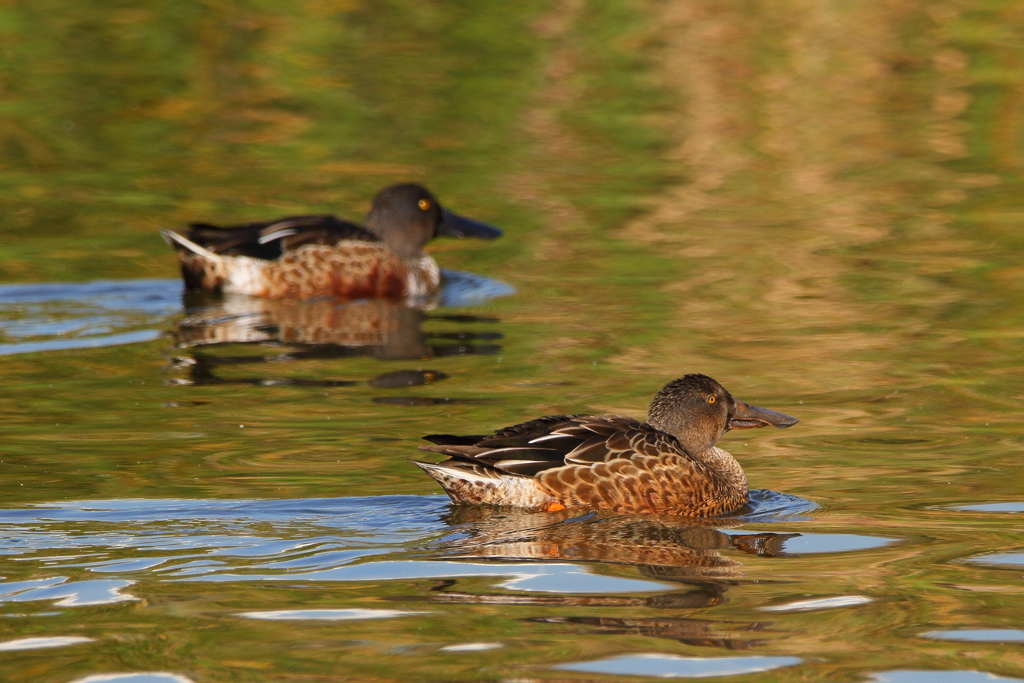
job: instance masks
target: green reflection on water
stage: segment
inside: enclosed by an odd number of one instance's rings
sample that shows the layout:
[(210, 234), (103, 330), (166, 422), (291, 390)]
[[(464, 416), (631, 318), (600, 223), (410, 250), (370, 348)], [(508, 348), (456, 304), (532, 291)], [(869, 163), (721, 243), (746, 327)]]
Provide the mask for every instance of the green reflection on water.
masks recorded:
[[(449, 375), (443, 382), (404, 388), (167, 384), (183, 372), (168, 365), (172, 341), (3, 358), (1, 367), (3, 507), (62, 500), (144, 498), (304, 498), (439, 493), (411, 464), (419, 435), (444, 430), (472, 433), (547, 412), (621, 412), (641, 417), (651, 394), (668, 379), (696, 369), (717, 377), (740, 397), (802, 418), (790, 432), (731, 434), (724, 443), (742, 459), (753, 485), (803, 496), (823, 505), (808, 521), (743, 526), (742, 533), (860, 534), (899, 542), (856, 552), (772, 556), (706, 543), (700, 552), (736, 575), (687, 577), (665, 600), (612, 595), (606, 603), (509, 601), (495, 578), (281, 584), (169, 582), (154, 570), (104, 574), (13, 556), (1, 563), (7, 582), (52, 577), (130, 579), (133, 602), (71, 608), (44, 602), (7, 603), (4, 638), (83, 635), (102, 644), (5, 653), (0, 670), (11, 681), (63, 681), (101, 671), (176, 671), (197, 680), (564, 679), (550, 666), (644, 653), (704, 658), (741, 648), (759, 656), (800, 657), (804, 664), (758, 675), (758, 680), (858, 680), (889, 669), (977, 670), (1024, 677), (1014, 645), (928, 640), (926, 631), (1019, 628), (1020, 571), (965, 559), (1020, 550), (1024, 542), (1014, 514), (949, 510), (950, 506), (1019, 501), (1024, 310), (1020, 195), (1022, 83), (1019, 2), (830, 5), (682, 3), (372, 3), (320, 0), (295, 5), (10, 2), (0, 7), (0, 202), (7, 237), (0, 246), (0, 278), (9, 283), (176, 276), (174, 263), (156, 228), (311, 212), (360, 216), (376, 189), (401, 179), (427, 183), (452, 209), (505, 227), (507, 236), (493, 245), (438, 241), (432, 248), (442, 266), (482, 273), (515, 284), (520, 294), (459, 313), (498, 317), (493, 325), (427, 320), (426, 331), (494, 330), (501, 353), (395, 361), (363, 357), (218, 368), (218, 376), (367, 380), (389, 371), (431, 369)], [(650, 552), (607, 556), (597, 539), (541, 538), (529, 552), (619, 579), (647, 580), (665, 569)], [(339, 623), (244, 620), (238, 613), (281, 609), (393, 609), (430, 614)], [(395, 561), (455, 552), (449, 525), (430, 507), (423, 536), (385, 549)], [(833, 609), (765, 613), (760, 608), (842, 596), (866, 596), (872, 601)], [(56, 536), (125, 531), (125, 525), (81, 521), (53, 527)], [(265, 522), (247, 529), (266, 537), (307, 538), (315, 529)], [(469, 399), (442, 405), (374, 404), (374, 396)], [(102, 559), (133, 559), (146, 554), (97, 539)], [(453, 653), (442, 646), (502, 642), (504, 648)], [(490, 529), (479, 520), (448, 520), (471, 532)]]

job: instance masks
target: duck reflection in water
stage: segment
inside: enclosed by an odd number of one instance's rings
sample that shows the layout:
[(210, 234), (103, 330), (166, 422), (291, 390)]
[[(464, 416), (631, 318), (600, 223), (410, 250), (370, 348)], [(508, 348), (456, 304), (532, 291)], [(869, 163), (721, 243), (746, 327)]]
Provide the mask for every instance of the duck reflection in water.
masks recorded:
[[(761, 556), (777, 556), (789, 534), (762, 533), (731, 535), (712, 527), (731, 524), (713, 516), (736, 512), (748, 504), (749, 490), (742, 468), (730, 454), (714, 445), (728, 430), (769, 426), (788, 427), (797, 419), (740, 402), (709, 376), (690, 374), (667, 384), (653, 399), (647, 423), (615, 415), (555, 415), (500, 429), (490, 436), (431, 435), (425, 438), (436, 445), (421, 448), (450, 456), (440, 463), (415, 462), (443, 486), (455, 504), (448, 523), (459, 525), (465, 536), (446, 543), (442, 552), (458, 559), (565, 561), (634, 567), (644, 577), (696, 585), (696, 590), (644, 598), (575, 595), (539, 596), (458, 593), (450, 589), (456, 584), (437, 586), (438, 600), (568, 606), (704, 607), (722, 603), (727, 586), (745, 581), (740, 561), (721, 552), (730, 549)], [(669, 637), (691, 644), (743, 649), (757, 642), (728, 635), (731, 630), (756, 631), (768, 626), (759, 622), (739, 624), (675, 618), (559, 616), (541, 621), (593, 630)]]
[[(746, 522), (741, 519), (700, 520), (658, 515), (616, 514), (604, 511), (581, 512), (568, 510), (541, 515), (518, 509), (489, 506), (455, 506), (444, 519), (459, 530), (460, 537), (442, 542), (438, 550), (449, 559), (521, 562), (526, 561), (594, 563), (619, 575), (624, 571), (663, 582), (682, 583), (694, 588), (684, 592), (668, 592), (646, 597), (605, 595), (529, 594), (518, 592), (471, 593), (458, 590), (458, 579), (438, 583), (427, 598), (433, 602), (534, 605), (548, 607), (634, 607), (650, 609), (692, 609), (723, 604), (728, 587), (748, 582), (739, 556), (775, 557), (784, 553), (784, 541), (800, 534), (760, 533), (725, 533), (716, 527), (737, 527)], [(560, 626), (564, 629), (631, 634), (669, 638), (690, 644), (744, 650), (760, 643), (749, 639), (749, 632), (767, 630), (771, 622), (729, 622), (667, 617), (562, 615), (529, 619)]]
[[(185, 292), (186, 315), (179, 323), (173, 335), (179, 349), (188, 351), (171, 356), (172, 365), (188, 371), (188, 377), (170, 380), (179, 384), (222, 384), (340, 386), (354, 386), (364, 381), (344, 379), (292, 379), (277, 377), (249, 377), (221, 378), (214, 372), (219, 368), (258, 364), (280, 367), (282, 362), (367, 356), (385, 360), (425, 360), (443, 356), (499, 353), (501, 334), (492, 330), (424, 331), (426, 321), (464, 324), (497, 322), (494, 318), (459, 315), (432, 315), (405, 302), (371, 299), (348, 302), (329, 298), (301, 300), (272, 300), (243, 296), (214, 297), (200, 292)], [(443, 379), (447, 376), (434, 370), (387, 372), (368, 381), (371, 387), (384, 388), (429, 384)], [(200, 351), (226, 345), (256, 346), (263, 352), (233, 355)]]

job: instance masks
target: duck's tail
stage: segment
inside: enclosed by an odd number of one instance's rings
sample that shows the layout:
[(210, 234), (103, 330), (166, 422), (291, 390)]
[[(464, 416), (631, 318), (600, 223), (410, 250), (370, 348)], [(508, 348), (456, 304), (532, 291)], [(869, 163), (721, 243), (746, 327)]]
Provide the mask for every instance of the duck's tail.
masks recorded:
[(220, 260), (224, 257), (222, 257), (179, 234), (167, 229), (161, 229), (160, 233), (164, 240), (176, 250), (179, 254), (183, 251), (188, 252), (213, 261)]
[(181, 266), (183, 276), (187, 288), (214, 291), (220, 290), (228, 279), (231, 268), (228, 258), (217, 254), (179, 234), (167, 229), (161, 229), (160, 232), (165, 241), (174, 248)]
[(552, 494), (544, 490), (535, 478), (509, 473), (485, 466), (452, 460), (435, 463), (411, 461), (439, 483), (454, 503), (459, 504), (511, 506), (541, 510), (547, 509), (556, 499)]

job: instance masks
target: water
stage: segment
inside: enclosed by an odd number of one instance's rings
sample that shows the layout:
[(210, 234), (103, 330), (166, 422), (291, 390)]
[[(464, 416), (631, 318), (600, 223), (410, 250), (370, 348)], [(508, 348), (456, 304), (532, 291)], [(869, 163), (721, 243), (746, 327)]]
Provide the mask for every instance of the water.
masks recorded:
[[(1020, 528), (1024, 329), (1020, 8), (1013, 3), (726, 4), (706, 2), (407, 3), (315, 2), (292, 6), (41, 2), (0, 7), (0, 216), (0, 679), (20, 683), (406, 680), (537, 681), (720, 677), (724, 680), (917, 683), (1021, 680), (1024, 537)], [(643, 416), (652, 394), (668, 380), (696, 370), (717, 378), (739, 398), (801, 418), (793, 429), (732, 432), (721, 443), (741, 460), (754, 489), (750, 508), (723, 520), (457, 508), (410, 462), (424, 433), (484, 431), (542, 414), (588, 412)], [(447, 207), (506, 230), (498, 242), (438, 240), (431, 247), (448, 280), (439, 299), (408, 304), (318, 301), (294, 305), (183, 297), (175, 264), (158, 228), (312, 213), (362, 216), (377, 189), (402, 180), (426, 183)]]

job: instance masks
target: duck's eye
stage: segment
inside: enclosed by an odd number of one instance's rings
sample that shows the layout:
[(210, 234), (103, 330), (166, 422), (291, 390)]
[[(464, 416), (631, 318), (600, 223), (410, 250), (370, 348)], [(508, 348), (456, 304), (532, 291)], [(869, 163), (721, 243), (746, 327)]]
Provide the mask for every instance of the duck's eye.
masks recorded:
[(713, 396), (709, 396), (707, 400), (709, 404), (714, 404), (716, 401), (716, 397), (712, 395)]
[(426, 199), (420, 199), (418, 203), (419, 208), (424, 211), (428, 210), (431, 206), (431, 202)]

